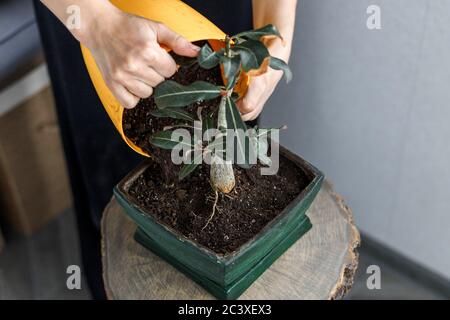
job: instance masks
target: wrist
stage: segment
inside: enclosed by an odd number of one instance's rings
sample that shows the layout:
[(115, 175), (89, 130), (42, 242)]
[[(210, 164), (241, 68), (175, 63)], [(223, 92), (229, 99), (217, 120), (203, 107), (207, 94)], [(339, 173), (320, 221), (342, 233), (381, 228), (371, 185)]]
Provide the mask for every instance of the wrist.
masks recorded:
[(72, 34), (79, 42), (88, 47), (90, 46), (93, 40), (94, 35), (98, 32), (101, 27), (108, 23), (107, 21), (113, 17), (118, 15), (119, 10), (107, 0), (99, 0), (95, 1), (89, 0), (87, 1), (89, 2), (80, 4), (80, 16), (81, 22), (78, 28), (69, 28), (69, 30)]
[(287, 63), (289, 59), (291, 48), (291, 47), (290, 43), (286, 43), (286, 42), (278, 38), (273, 38), (265, 40), (264, 41), (264, 42), (271, 56), (278, 58), (286, 62)]

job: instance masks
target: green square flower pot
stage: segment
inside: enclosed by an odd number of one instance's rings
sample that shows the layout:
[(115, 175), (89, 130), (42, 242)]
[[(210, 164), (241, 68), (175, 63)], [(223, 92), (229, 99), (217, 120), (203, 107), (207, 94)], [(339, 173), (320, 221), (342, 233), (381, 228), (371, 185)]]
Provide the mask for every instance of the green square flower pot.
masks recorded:
[(215, 296), (222, 299), (234, 299), (238, 297), (280, 256), (294, 243), (311, 228), (311, 224), (307, 216), (306, 212), (320, 189), (324, 178), (323, 174), (315, 167), (286, 149), (280, 146), (280, 156), (294, 163), (298, 169), (303, 171), (310, 181), (307, 187), (274, 219), (265, 226), (259, 233), (233, 253), (224, 255), (218, 254), (190, 240), (173, 229), (156, 220), (153, 216), (146, 212), (128, 192), (131, 185), (148, 168), (148, 162), (144, 162), (123, 179), (114, 189), (115, 196), (125, 211), (139, 227), (134, 237), (137, 241), (187, 275)]

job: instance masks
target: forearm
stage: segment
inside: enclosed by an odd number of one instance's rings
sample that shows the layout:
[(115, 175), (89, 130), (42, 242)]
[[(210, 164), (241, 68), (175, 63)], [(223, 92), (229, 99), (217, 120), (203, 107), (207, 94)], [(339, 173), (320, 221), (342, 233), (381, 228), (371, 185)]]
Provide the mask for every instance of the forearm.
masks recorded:
[(294, 31), (297, 0), (252, 0), (253, 10), (253, 20), (254, 28), (262, 27), (268, 24), (272, 24), (276, 26), (282, 36), (284, 41), (277, 39), (270, 39), (267, 44), (272, 55), (288, 62), (291, 50)]
[[(101, 21), (102, 14), (111, 14), (117, 10), (108, 0), (40, 0), (69, 30), (73, 34), (75, 38), (81, 42), (83, 42), (84, 38), (88, 32), (88, 28), (94, 28), (93, 24), (96, 21)], [(80, 24), (76, 27), (70, 26), (70, 17), (75, 13), (68, 8), (72, 8), (76, 5), (79, 9), (79, 14)]]

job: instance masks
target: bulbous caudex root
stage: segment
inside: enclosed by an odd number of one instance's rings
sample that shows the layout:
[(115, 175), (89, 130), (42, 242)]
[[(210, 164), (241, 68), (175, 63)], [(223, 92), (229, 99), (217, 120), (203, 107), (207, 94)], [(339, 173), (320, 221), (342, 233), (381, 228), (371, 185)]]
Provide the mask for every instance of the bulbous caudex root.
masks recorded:
[(215, 198), (211, 214), (207, 221), (202, 230), (204, 230), (212, 220), (217, 210), (217, 205), (220, 192), (226, 195), (231, 192), (234, 188), (235, 184), (235, 178), (233, 170), (232, 163), (223, 161), (217, 157), (213, 157), (210, 169), (210, 182), (215, 194)]
[[(234, 189), (235, 185), (235, 179), (232, 162), (225, 160), (218, 156), (213, 154), (211, 159), (210, 174), (210, 182), (215, 194), (215, 200), (213, 206), (211, 215), (202, 229), (203, 230), (207, 227), (212, 220), (214, 216), (217, 209), (217, 204), (219, 197), (219, 192), (226, 194), (230, 193)], [(222, 96), (221, 102), (219, 106), (218, 115), (218, 128), (227, 128), (226, 115), (225, 109), (227, 96)]]
[[(218, 191), (226, 194), (231, 192), (235, 185), (235, 179), (232, 162), (223, 159), (218, 156), (213, 155), (211, 160), (210, 175), (210, 180), (212, 187), (214, 191)], [(227, 96), (223, 96), (220, 103), (218, 113), (218, 128), (227, 128), (226, 111), (226, 102)]]
[(215, 157), (214, 157), (211, 164), (210, 169), (210, 180), (213, 190), (221, 192), (227, 194), (231, 192), (235, 186), (235, 178), (232, 163), (224, 161)]

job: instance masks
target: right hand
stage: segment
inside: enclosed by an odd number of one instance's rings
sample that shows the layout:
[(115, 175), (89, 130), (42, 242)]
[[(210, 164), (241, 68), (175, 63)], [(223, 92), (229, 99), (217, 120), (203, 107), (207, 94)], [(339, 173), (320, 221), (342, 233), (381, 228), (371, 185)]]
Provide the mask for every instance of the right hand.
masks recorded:
[(96, 13), (86, 25), (86, 29), (81, 29), (78, 33), (74, 33), (75, 37), (90, 50), (100, 70), (107, 85), (124, 108), (132, 108), (136, 106), (141, 98), (148, 98), (153, 92), (153, 88), (163, 81), (174, 74), (177, 66), (172, 58), (159, 44), (164, 45), (180, 55), (191, 57), (197, 56), (200, 48), (190, 43), (184, 38), (161, 23), (128, 14), (111, 5), (107, 10), (103, 10), (100, 14)]

